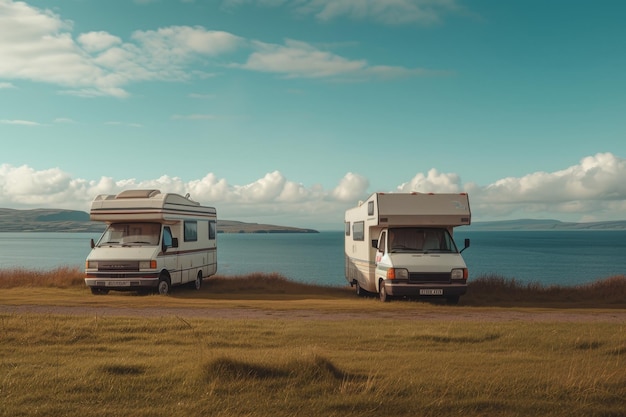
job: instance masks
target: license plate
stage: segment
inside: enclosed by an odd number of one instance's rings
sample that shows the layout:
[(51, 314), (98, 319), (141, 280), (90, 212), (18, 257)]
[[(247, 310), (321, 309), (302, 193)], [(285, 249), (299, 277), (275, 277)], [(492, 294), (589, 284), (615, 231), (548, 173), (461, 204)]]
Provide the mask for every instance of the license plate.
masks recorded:
[(106, 286), (111, 287), (126, 287), (130, 286), (130, 281), (107, 281), (106, 284)]
[(420, 289), (420, 295), (443, 295), (443, 289)]

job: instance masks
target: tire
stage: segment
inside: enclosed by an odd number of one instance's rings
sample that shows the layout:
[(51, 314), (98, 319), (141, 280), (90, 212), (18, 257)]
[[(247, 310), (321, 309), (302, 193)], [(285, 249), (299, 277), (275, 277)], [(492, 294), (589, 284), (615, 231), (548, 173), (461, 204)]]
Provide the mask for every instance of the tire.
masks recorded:
[(202, 286), (202, 282), (203, 280), (201, 271), (199, 271), (195, 281), (191, 282), (190, 284), (191, 288), (195, 289), (196, 290), (200, 290)]
[(92, 295), (105, 295), (109, 293), (109, 290), (95, 287), (90, 287)]
[(390, 297), (387, 293), (385, 285), (383, 280), (382, 279), (379, 283), (379, 298), (381, 302), (386, 302), (390, 301)]
[(365, 297), (367, 294), (368, 293), (364, 290), (362, 288), (358, 282), (359, 281), (355, 281), (355, 285), (356, 295), (360, 297)]
[(169, 276), (165, 274), (162, 274), (159, 279), (159, 281), (157, 289), (159, 294), (162, 295), (167, 295), (170, 293), (171, 289), (171, 281)]

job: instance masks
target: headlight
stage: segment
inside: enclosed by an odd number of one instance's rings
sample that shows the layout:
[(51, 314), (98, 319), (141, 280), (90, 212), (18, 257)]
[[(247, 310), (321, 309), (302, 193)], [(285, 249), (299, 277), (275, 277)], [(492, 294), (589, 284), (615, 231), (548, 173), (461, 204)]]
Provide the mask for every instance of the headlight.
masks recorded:
[(89, 269), (98, 269), (98, 261), (87, 261), (86, 264), (86, 268)]
[(409, 277), (409, 273), (407, 269), (395, 268), (391, 268), (387, 270), (387, 279), (408, 279)]
[(457, 269), (453, 269), (451, 272), (451, 279), (456, 280), (466, 280), (468, 277), (468, 269), (466, 268), (459, 268)]
[(139, 264), (139, 269), (156, 269), (156, 260), (152, 260), (148, 261), (140, 261)]

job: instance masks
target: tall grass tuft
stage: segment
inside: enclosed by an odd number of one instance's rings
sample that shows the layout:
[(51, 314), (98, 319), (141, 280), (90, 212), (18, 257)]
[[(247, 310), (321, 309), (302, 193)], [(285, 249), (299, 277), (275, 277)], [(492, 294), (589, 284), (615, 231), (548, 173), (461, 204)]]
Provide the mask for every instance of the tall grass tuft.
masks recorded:
[(252, 274), (229, 276), (215, 275), (207, 281), (210, 285), (212, 294), (253, 294), (294, 295), (329, 295), (338, 293), (339, 288), (293, 281), (278, 273), (250, 273)]
[(599, 280), (589, 283), (571, 286), (545, 285), (537, 282), (523, 283), (513, 278), (506, 278), (499, 275), (484, 275), (468, 282), (468, 295), (464, 297), (464, 302), (472, 304), (484, 304), (488, 299), (490, 304), (501, 302), (510, 303), (511, 301), (529, 303), (555, 302), (574, 305), (578, 307), (591, 306), (600, 302), (605, 306), (623, 306), (626, 301), (626, 276), (622, 275)]
[(63, 266), (49, 271), (45, 271), (21, 268), (7, 269), (0, 269), (0, 288), (4, 289), (20, 287), (38, 287), (67, 288), (75, 286), (84, 286), (84, 271), (76, 267), (71, 267)]
[(226, 356), (222, 356), (212, 360), (204, 366), (203, 376), (204, 382), (211, 382), (218, 380), (222, 382), (231, 381), (258, 381), (283, 380), (283, 382), (292, 384), (320, 382), (339, 383), (348, 375), (337, 368), (329, 359), (316, 355), (310, 356), (277, 363), (265, 364), (248, 362)]

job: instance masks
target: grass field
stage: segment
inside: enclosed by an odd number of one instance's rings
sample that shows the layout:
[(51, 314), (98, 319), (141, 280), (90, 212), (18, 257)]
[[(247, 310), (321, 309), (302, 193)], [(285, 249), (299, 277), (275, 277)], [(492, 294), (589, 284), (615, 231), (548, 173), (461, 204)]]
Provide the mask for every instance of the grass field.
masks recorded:
[[(107, 296), (93, 296), (82, 282), (82, 271), (60, 269), (49, 272), (25, 271), (0, 271), (0, 305), (35, 305), (175, 307), (186, 306), (207, 309), (206, 318), (166, 314), (156, 317), (111, 317), (94, 314), (0, 314), (0, 416), (407, 416), (626, 416), (626, 323), (597, 320), (586, 322), (486, 322), (461, 320), (468, 311), (517, 310), (593, 310), (605, 315), (624, 308), (625, 277), (615, 277), (580, 288), (544, 288), (495, 277), (480, 279), (458, 306), (407, 301), (383, 304), (374, 299), (358, 299), (350, 289), (303, 286), (273, 275), (209, 279), (201, 292), (180, 289), (167, 297), (112, 293)], [(446, 312), (446, 318), (426, 321), (376, 318), (359, 320), (271, 319), (211, 319), (212, 307), (248, 308), (252, 307), (271, 310), (316, 309), (325, 312), (379, 310), (400, 317), (404, 315)], [(581, 307), (577, 297), (587, 300)], [(512, 304), (506, 305), (507, 293)]]

